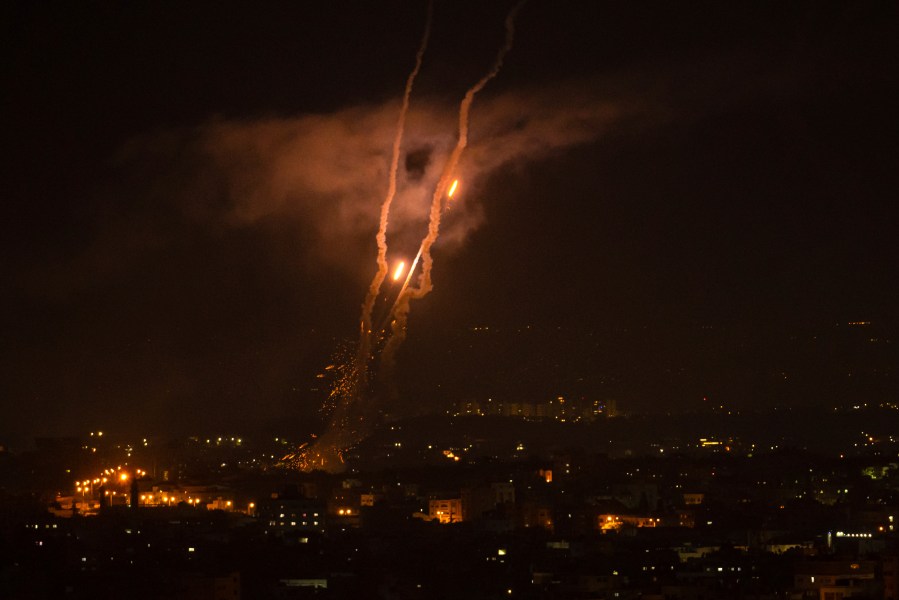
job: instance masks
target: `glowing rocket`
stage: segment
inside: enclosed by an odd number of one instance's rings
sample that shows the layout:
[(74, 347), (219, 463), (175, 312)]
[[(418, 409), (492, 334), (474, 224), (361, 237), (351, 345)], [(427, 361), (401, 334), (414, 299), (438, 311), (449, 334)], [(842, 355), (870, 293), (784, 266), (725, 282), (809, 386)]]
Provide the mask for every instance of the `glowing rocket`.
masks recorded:
[(398, 280), (402, 275), (404, 271), (405, 266), (405, 262), (404, 261), (400, 261), (394, 273), (393, 278), (394, 281)]

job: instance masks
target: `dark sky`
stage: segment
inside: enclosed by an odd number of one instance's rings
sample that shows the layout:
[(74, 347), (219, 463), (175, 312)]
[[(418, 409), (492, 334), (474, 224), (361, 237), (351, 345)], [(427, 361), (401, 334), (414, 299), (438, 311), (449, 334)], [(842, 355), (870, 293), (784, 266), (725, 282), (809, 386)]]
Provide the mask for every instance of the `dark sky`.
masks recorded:
[[(0, 390), (0, 441), (49, 434), (79, 434), (98, 427), (130, 433), (208, 427), (230, 428), (315, 416), (318, 400), (307, 389), (341, 340), (352, 340), (364, 291), (374, 270), (374, 237), (401, 93), (421, 35), (426, 4), (411, 0), (282, 2), (258, 6), (215, 3), (4, 3), (3, 139), (5, 143)], [(896, 275), (899, 165), (899, 19), (892, 3), (565, 2), (532, 0), (519, 12), (514, 46), (498, 76), (475, 98), (459, 202), (448, 212), (435, 250), (434, 293), (413, 306), (409, 335), (417, 353), (437, 353), (445, 332), (481, 325), (512, 328), (528, 324), (594, 329), (651, 327), (659, 342), (675, 349), (681, 331), (708, 324), (737, 331), (820, 325), (863, 319), (895, 325), (899, 293)], [(453, 142), (457, 106), (467, 88), (485, 73), (501, 44), (508, 2), (436, 1), (432, 38), (412, 98), (404, 148), (426, 158), (400, 173), (400, 191), (391, 220), (391, 259), (409, 258), (423, 234), (430, 186)], [(451, 363), (440, 376), (454, 377)]]

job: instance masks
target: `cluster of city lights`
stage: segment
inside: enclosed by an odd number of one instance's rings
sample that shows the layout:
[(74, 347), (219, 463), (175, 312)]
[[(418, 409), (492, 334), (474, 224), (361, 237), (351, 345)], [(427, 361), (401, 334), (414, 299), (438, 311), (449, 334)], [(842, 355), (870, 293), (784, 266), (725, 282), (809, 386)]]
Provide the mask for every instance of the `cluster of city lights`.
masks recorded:
[[(152, 506), (170, 506), (184, 502), (189, 505), (195, 507), (207, 501), (200, 498), (195, 498), (190, 496), (186, 499), (174, 492), (160, 492), (158, 493), (146, 493), (139, 496), (140, 503)], [(223, 503), (229, 510), (233, 507), (233, 503), (230, 499)], [(250, 508), (254, 508), (255, 504), (251, 503)]]
[[(222, 437), (220, 436), (216, 438), (208, 438), (204, 440), (207, 445), (215, 443), (216, 445), (220, 445), (223, 443), (232, 443), (238, 445), (242, 444), (242, 437)], [(276, 437), (275, 442), (279, 441)]]
[(453, 461), (456, 462), (460, 461), (460, 457), (457, 455), (451, 450), (444, 450), (443, 453), (444, 456)]
[[(92, 494), (94, 486), (104, 485), (111, 482), (115, 482), (126, 483), (132, 476), (120, 465), (114, 469), (110, 468), (105, 469), (100, 475), (92, 479), (78, 480), (74, 482), (76, 493), (87, 494)], [(146, 471), (139, 469), (134, 469), (134, 477), (139, 478), (146, 475)]]
[(868, 533), (848, 533), (840, 531), (836, 531), (836, 537), (859, 538), (872, 538), (874, 534)]

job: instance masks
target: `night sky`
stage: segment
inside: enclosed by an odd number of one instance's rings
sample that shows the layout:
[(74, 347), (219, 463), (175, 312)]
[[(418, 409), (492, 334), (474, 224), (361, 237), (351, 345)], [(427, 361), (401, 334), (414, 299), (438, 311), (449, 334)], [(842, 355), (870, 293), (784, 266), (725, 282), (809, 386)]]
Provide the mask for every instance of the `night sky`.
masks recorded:
[[(0, 325), (0, 440), (21, 443), (36, 435), (77, 435), (98, 428), (128, 433), (230, 429), (290, 421), (314, 430), (319, 399), (308, 390), (339, 344), (353, 339), (365, 290), (374, 271), (374, 238), (401, 95), (424, 25), (426, 3), (410, 0), (368, 2), (190, 3), (5, 3), (1, 10), (5, 41), (3, 121), (2, 318)], [(514, 46), (499, 74), (475, 99), (458, 200), (446, 215), (435, 253), (434, 292), (414, 305), (399, 377), (415, 374), (411, 403), (429, 403), (426, 380), (469, 377), (442, 354), (447, 339), (474, 326), (513, 330), (526, 325), (596, 335), (612, 330), (621, 355), (641, 361), (637, 348), (664, 346), (674, 355), (690, 354), (681, 336), (697, 327), (772, 333), (864, 320), (895, 330), (898, 304), (899, 210), (899, 20), (894, 3), (563, 2), (530, 0), (517, 17)], [(454, 139), (461, 95), (488, 69), (501, 44), (508, 2), (436, 1), (432, 36), (413, 95), (388, 243), (391, 261), (413, 256), (425, 229), (430, 191)], [(553, 341), (555, 360), (576, 360), (579, 344)]]

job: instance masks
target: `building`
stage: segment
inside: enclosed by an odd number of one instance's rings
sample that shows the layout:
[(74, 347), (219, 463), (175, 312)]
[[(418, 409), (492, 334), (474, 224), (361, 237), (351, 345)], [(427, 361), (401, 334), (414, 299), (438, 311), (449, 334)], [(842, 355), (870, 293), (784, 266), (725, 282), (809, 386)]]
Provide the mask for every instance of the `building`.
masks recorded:
[(436, 520), (443, 524), (455, 523), (463, 521), (462, 497), (454, 497), (452, 498), (433, 498), (429, 500), (429, 519)]
[(256, 507), (256, 513), (259, 520), (262, 524), (266, 534), (278, 537), (290, 536), (305, 533), (324, 533), (326, 521), (324, 505), (318, 501), (306, 498), (277, 498), (260, 501)]
[(855, 561), (832, 560), (828, 561), (801, 562), (797, 564), (794, 571), (794, 585), (797, 591), (801, 593), (803, 598), (826, 600), (842, 600), (855, 597), (873, 598), (878, 596), (879, 584), (875, 576), (877, 563), (873, 561)]

